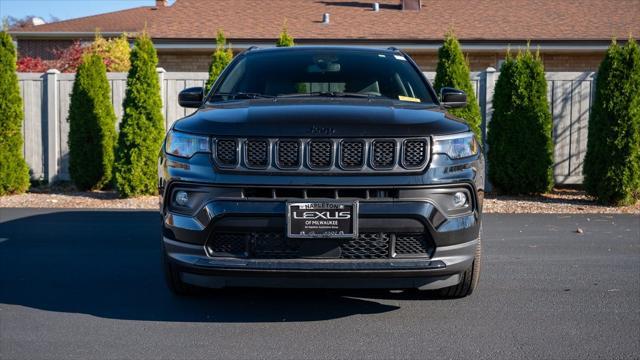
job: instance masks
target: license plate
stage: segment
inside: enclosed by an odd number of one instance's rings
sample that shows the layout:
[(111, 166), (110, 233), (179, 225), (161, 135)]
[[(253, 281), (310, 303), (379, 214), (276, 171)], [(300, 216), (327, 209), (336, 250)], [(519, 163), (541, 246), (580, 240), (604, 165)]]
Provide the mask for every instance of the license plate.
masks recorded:
[(316, 202), (295, 202), (287, 203), (287, 225), (288, 237), (293, 238), (357, 238), (358, 201), (348, 202), (318, 201)]

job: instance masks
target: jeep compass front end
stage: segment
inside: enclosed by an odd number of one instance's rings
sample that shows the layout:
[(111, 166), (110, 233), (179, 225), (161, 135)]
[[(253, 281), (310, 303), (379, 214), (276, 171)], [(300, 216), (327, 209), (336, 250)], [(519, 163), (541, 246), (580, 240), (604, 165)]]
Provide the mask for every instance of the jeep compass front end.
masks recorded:
[(197, 287), (217, 288), (243, 286), (258, 287), (437, 289), (443, 297), (468, 296), (477, 284), (480, 265), (481, 218), (484, 181), (484, 159), (477, 140), (465, 122), (448, 114), (446, 108), (466, 105), (466, 94), (446, 87), (439, 98), (414, 62), (399, 50), (337, 47), (297, 47), (246, 51), (237, 56), (223, 72), (207, 95), (201, 88), (189, 88), (180, 93), (181, 106), (198, 108), (193, 114), (175, 122), (168, 133), (159, 160), (159, 184), (162, 197), (162, 244), (165, 273), (168, 285), (175, 293), (187, 293)]

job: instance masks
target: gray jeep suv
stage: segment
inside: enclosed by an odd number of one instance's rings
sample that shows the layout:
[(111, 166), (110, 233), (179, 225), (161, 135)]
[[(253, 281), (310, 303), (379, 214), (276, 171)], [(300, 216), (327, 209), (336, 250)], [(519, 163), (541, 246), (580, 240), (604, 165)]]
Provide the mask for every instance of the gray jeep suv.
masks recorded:
[(269, 49), (251, 49), (236, 56), (206, 95), (201, 88), (187, 88), (179, 94), (180, 105), (197, 109), (193, 114), (175, 122), (167, 135), (159, 160), (159, 184), (161, 196), (163, 267), (170, 290), (183, 295), (199, 287), (300, 287), (420, 289), (435, 290), (444, 297), (461, 297), (471, 294), (478, 281), (480, 265), (481, 219), (484, 182), (484, 160), (480, 146), (467, 124), (445, 112), (447, 108), (465, 106), (467, 96), (457, 89), (443, 88), (439, 97), (412, 59), (400, 50), (345, 47), (296, 47)]

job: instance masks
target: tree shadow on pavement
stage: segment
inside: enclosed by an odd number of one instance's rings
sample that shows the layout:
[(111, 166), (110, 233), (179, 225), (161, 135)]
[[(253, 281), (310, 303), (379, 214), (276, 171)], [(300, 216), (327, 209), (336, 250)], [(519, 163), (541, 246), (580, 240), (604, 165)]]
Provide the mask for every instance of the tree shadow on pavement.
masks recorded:
[[(400, 307), (380, 303), (373, 298), (386, 298), (379, 292), (354, 292), (315, 290), (292, 290), (236, 289), (205, 292), (202, 296), (187, 298), (173, 296), (165, 287), (160, 266), (160, 215), (155, 211), (45, 211), (13, 210), (25, 216), (7, 216), (12, 211), (4, 209), (0, 213), (0, 251), (0, 303), (17, 305), (50, 311), (88, 314), (104, 318), (151, 321), (202, 322), (265, 322), (326, 320), (360, 314), (376, 314), (395, 310)], [(371, 299), (355, 298), (364, 295), (374, 295)]]

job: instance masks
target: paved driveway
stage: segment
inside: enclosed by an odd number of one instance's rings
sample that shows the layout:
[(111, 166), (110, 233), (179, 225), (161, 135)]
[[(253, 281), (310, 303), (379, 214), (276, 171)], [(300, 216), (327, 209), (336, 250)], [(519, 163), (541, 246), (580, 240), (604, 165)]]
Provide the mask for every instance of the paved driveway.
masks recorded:
[[(449, 301), (434, 300), (411, 293), (368, 291), (237, 290), (195, 298), (175, 298), (164, 287), (159, 266), (159, 214), (152, 212), (18, 210), (0, 209), (0, 359), (79, 358), (344, 358), (617, 358), (638, 358), (640, 354), (640, 216), (486, 215), (485, 220), (485, 255), (480, 289), (469, 298)], [(584, 234), (575, 233), (579, 226)]]

